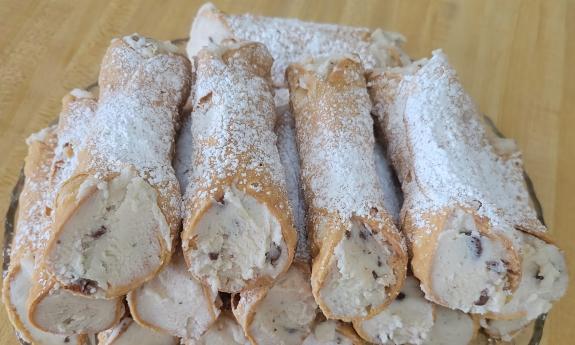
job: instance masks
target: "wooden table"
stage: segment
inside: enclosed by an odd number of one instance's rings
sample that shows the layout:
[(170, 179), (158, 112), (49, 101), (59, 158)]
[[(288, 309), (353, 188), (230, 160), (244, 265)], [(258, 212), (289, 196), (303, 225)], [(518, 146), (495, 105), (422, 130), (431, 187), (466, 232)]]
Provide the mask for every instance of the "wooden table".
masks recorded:
[[(409, 39), (405, 49), (413, 58), (428, 56), (433, 49), (442, 47), (458, 71), (464, 84), (486, 114), (491, 116), (505, 135), (516, 139), (523, 152), (527, 169), (534, 182), (553, 236), (566, 252), (571, 268), (575, 267), (575, 232), (569, 229), (575, 222), (575, 61), (575, 1), (561, 0), (423, 1), (378, 0), (368, 1), (336, 0), (316, 1), (231, 1), (217, 1), (218, 7), (232, 13), (251, 12), (276, 16), (295, 16), (308, 20), (385, 28), (403, 33)], [(96, 80), (101, 58), (112, 37), (136, 32), (162, 39), (186, 37), (192, 19), (201, 2), (196, 0), (148, 1), (122, 0), (100, 1), (60, 1), (0, 0), (0, 156), (0, 214), (5, 215), (11, 189), (16, 181), (26, 150), (24, 140), (28, 135), (52, 122), (59, 112), (61, 98), (70, 88), (87, 86)], [(566, 297), (554, 307), (545, 330), (545, 344), (565, 344), (575, 342), (575, 290), (570, 288)], [(3, 308), (0, 314), (0, 344), (17, 344)]]

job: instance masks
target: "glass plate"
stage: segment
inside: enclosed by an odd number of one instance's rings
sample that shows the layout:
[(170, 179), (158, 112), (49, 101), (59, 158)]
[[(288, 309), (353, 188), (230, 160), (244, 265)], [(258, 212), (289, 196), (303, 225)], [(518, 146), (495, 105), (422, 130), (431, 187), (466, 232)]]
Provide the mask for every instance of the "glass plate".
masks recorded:
[[(508, 342), (491, 338), (483, 332), (479, 332), (479, 335), (474, 343), (478, 345), (488, 344), (507, 345), (539, 345), (542, 337), (547, 314), (542, 314), (535, 320), (516, 335), (512, 341)], [(21, 169), (18, 180), (12, 191), (10, 198), (10, 204), (5, 219), (5, 228), (3, 250), (3, 275), (4, 277), (10, 262), (10, 246), (13, 237), (19, 198), (25, 179), (23, 169)], [(528, 188), (531, 198), (539, 219), (544, 223), (542, 209), (539, 200), (537, 199), (533, 185), (527, 173), (524, 173), (525, 181)], [(173, 39), (171, 42), (177, 46), (182, 53), (189, 38)], [(484, 116), (487, 123), (500, 138), (504, 137), (489, 117)], [(97, 94), (98, 83), (96, 82), (85, 88)], [(93, 344), (97, 344), (95, 337), (90, 337), (89, 343)], [(30, 345), (25, 342), (17, 335), (22, 345)], [(53, 124), (57, 123), (56, 119)]]

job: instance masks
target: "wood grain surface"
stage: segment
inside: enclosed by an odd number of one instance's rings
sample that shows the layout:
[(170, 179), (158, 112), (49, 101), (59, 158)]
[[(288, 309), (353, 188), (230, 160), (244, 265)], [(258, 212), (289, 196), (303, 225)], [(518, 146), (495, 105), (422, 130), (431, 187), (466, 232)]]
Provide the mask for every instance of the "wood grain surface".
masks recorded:
[[(303, 1), (215, 1), (219, 8), (232, 13), (250, 12), (273, 16), (296, 17), (307, 20), (383, 28), (401, 32), (407, 37), (406, 51), (414, 58), (426, 56), (435, 48), (443, 48), (458, 71), (463, 83), (485, 113), (490, 115), (505, 135), (516, 139), (523, 152), (527, 170), (532, 178), (542, 204), (547, 222), (556, 241), (566, 252), (570, 267), (575, 267), (575, 229), (570, 229), (575, 223), (575, 59), (575, 1), (561, 0), (472, 0), (466, 1), (444, 0)], [(100, 1), (63, 0), (59, 1), (0, 0), (0, 215), (5, 215), (11, 190), (17, 179), (26, 150), (24, 140), (31, 133), (47, 125), (58, 116), (62, 96), (71, 88), (88, 86), (97, 79), (100, 61), (111, 38), (135, 32), (161, 39), (185, 38), (195, 13), (202, 2), (193, 0), (149, 1), (120, 0)], [(575, 344), (575, 290), (571, 286), (566, 297), (554, 307), (545, 329), (544, 344)], [(2, 307), (0, 314), (0, 343), (8, 345), (18, 344)]]

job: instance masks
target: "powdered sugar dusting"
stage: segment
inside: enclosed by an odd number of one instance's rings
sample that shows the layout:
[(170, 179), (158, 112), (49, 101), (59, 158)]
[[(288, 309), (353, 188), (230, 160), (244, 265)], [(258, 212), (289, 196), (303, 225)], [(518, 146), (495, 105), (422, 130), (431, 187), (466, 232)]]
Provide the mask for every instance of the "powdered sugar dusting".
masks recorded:
[(11, 251), (13, 255), (22, 251), (28, 251), (34, 255), (40, 250), (45, 247), (49, 234), (49, 228), (51, 224), (50, 193), (50, 188), (49, 177), (57, 138), (56, 135), (56, 126), (51, 126), (31, 135), (27, 140), (29, 150), (25, 165), (26, 180), (19, 198), (18, 218)]
[[(205, 28), (192, 25), (192, 30), (200, 31), (213, 40), (225, 36), (243, 40), (255, 41), (265, 44), (274, 58), (274, 63), (272, 69), (272, 77), (275, 86), (286, 87), (285, 71), (289, 64), (301, 61), (310, 57), (316, 58), (353, 52), (359, 55), (366, 68), (403, 65), (409, 61), (407, 55), (401, 51), (400, 46), (405, 40), (401, 34), (379, 30), (373, 32), (367, 28), (307, 22), (296, 19), (277, 18), (260, 16), (250, 14), (236, 15), (229, 15), (222, 13), (212, 5), (208, 4), (203, 6), (199, 11), (195, 22), (200, 21), (202, 16), (212, 16), (221, 23), (203, 24), (213, 26)], [(196, 55), (194, 51), (187, 50), (190, 56)], [(221, 32), (223, 28), (227, 28), (230, 32)], [(192, 33), (191, 38), (199, 36)]]
[[(66, 96), (58, 125), (46, 128), (30, 136), (27, 140), (28, 146), (37, 145), (43, 149), (39, 151), (35, 149), (34, 162), (30, 162), (31, 156), (31, 150), (26, 164), (33, 164), (32, 170), (25, 169), (26, 178), (25, 187), (20, 195), (21, 205), (17, 231), (15, 237), (14, 247), (20, 247), (24, 245), (31, 250), (34, 254), (39, 253), (45, 248), (50, 237), (53, 211), (57, 191), (60, 185), (70, 177), (77, 167), (77, 151), (81, 146), (88, 130), (90, 121), (94, 114), (95, 104), (94, 96), (87, 91), (76, 89)], [(37, 156), (39, 152), (41, 156)]]
[[(84, 147), (85, 141), (90, 131), (90, 126), (93, 119), (97, 103), (95, 96), (91, 93), (87, 91), (79, 89), (74, 89), (66, 96), (58, 124), (58, 142), (55, 149), (51, 172), (52, 193), (56, 193), (60, 188), (61, 184), (71, 177), (78, 167), (78, 153)], [(55, 194), (50, 198), (55, 199)]]
[(393, 219), (395, 224), (399, 226), (400, 214), (401, 206), (403, 202), (403, 196), (396, 176), (385, 154), (385, 151), (382, 144), (378, 142), (375, 146), (374, 155), (375, 165), (378, 177), (382, 187), (383, 193), (384, 205), (389, 214)]
[(176, 145), (176, 151), (174, 159), (174, 166), (176, 175), (179, 182), (182, 194), (186, 194), (191, 176), (193, 165), (192, 154), (193, 156), (193, 144), (191, 123), (191, 115), (189, 113), (185, 115), (182, 126), (180, 130)]
[[(303, 71), (290, 70), (290, 88), (292, 103), (296, 117), (296, 125), (299, 151), (302, 164), (302, 174), (308, 207), (312, 207), (338, 213), (344, 219), (349, 219), (353, 216), (369, 216), (372, 207), (381, 207), (383, 203), (382, 197), (383, 193), (376, 174), (373, 156), (374, 145), (373, 122), (370, 113), (371, 103), (364, 82), (363, 69), (355, 63), (352, 67), (335, 66), (339, 61), (334, 59), (333, 69), (343, 68), (345, 91), (341, 92), (344, 87), (320, 81), (324, 78), (311, 69), (315, 66), (300, 67)], [(294, 97), (294, 93), (307, 89), (307, 84), (322, 83), (314, 87), (320, 91), (307, 90), (308, 96)], [(306, 97), (314, 97), (309, 102)]]
[(404, 40), (400, 34), (390, 33), (383, 37), (387, 39), (388, 44), (381, 44), (380, 49), (374, 49), (375, 42), (370, 29), (330, 24), (325, 24), (306, 22), (296, 19), (275, 18), (246, 14), (226, 17), (235, 37), (252, 40), (263, 43), (267, 46), (275, 60), (272, 69), (272, 74), (275, 85), (280, 86), (286, 84), (284, 73), (290, 63), (298, 62), (310, 57), (314, 58), (353, 52), (360, 56), (366, 68), (371, 68), (397, 64), (386, 52), (383, 46), (396, 47)]
[[(298, 233), (298, 237), (296, 253), (296, 259), (309, 263), (311, 259), (305, 215), (305, 204), (303, 198), (303, 192), (300, 181), (300, 172), (299, 155), (297, 150), (295, 132), (295, 125), (293, 117), (290, 111), (285, 111), (279, 114), (279, 119), (276, 131), (278, 138), (277, 145), (281, 161), (285, 171), (286, 181), (288, 196), (293, 212), (295, 225)], [(276, 99), (276, 105), (279, 109), (282, 105), (282, 99)]]
[(126, 167), (132, 167), (153, 186), (158, 189), (159, 195), (165, 197), (172, 196), (167, 201), (169, 209), (180, 210), (180, 197), (174, 194), (173, 190), (178, 190), (176, 176), (170, 160), (173, 156), (175, 135), (180, 118), (180, 107), (187, 95), (185, 91), (189, 89), (190, 70), (184, 58), (172, 53), (161, 43), (136, 35), (132, 35), (113, 42), (105, 57), (102, 69), (105, 77), (106, 68), (115, 68), (119, 65), (125, 67), (112, 77), (100, 78), (102, 91), (101, 97), (85, 148), (89, 156), (87, 169), (95, 172), (94, 176), (99, 179), (112, 172), (119, 172)]
[(513, 239), (513, 228), (534, 231), (545, 231), (545, 227), (538, 221), (535, 210), (531, 207), (529, 195), (523, 179), (523, 169), (520, 151), (510, 148), (508, 141), (502, 142), (486, 130), (476, 106), (465, 92), (457, 78), (456, 73), (448, 64), (446, 56), (441, 51), (435, 51), (432, 58), (406, 71), (391, 71), (375, 77), (372, 82), (372, 93), (376, 102), (376, 112), (385, 126), (389, 154), (397, 169), (406, 200), (402, 211), (414, 215), (417, 226), (424, 228), (428, 225), (418, 215), (456, 205), (477, 209), (478, 214), (488, 217), (495, 229), (508, 233)]
[[(232, 183), (241, 185), (247, 183), (249, 173), (251, 181), (256, 177), (259, 183), (246, 186), (259, 193), (270, 193), (270, 189), (264, 186), (274, 186), (281, 194), (286, 195), (285, 184), (285, 177), (276, 145), (277, 138), (273, 130), (276, 118), (272, 89), (268, 79), (271, 58), (263, 45), (252, 43), (240, 43), (205, 49), (198, 55), (194, 110), (192, 114), (192, 146), (198, 148), (193, 150), (193, 170), (185, 198), (192, 200), (192, 205), (187, 210), (194, 209), (205, 200), (213, 197), (214, 188), (219, 182), (229, 178), (233, 179)], [(281, 208), (289, 205), (276, 205)]]

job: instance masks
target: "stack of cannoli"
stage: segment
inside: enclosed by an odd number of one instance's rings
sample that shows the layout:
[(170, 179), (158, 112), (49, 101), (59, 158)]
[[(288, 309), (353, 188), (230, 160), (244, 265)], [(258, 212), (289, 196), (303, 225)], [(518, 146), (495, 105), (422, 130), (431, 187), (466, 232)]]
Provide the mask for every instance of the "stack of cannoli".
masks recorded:
[(32, 344), (235, 344), (239, 345), (432, 344), (474, 344), (481, 336), (509, 340), (547, 312), (566, 291), (568, 280), (563, 253), (549, 237), (524, 177), (521, 155), (511, 140), (500, 138), (466, 94), (442, 51), (434, 51), (431, 58), (413, 62), (402, 50), (403, 36), (392, 32), (251, 15), (228, 15), (209, 3), (200, 8), (193, 22), (185, 58), (175, 46), (136, 34), (113, 40), (102, 61), (98, 96), (84, 90), (73, 90), (64, 98), (58, 124), (31, 135), (9, 265), (3, 284), (3, 301), (20, 339)]
[(444, 307), (475, 314), (485, 332), (492, 337), (508, 340), (537, 317), (548, 312), (552, 304), (564, 295), (568, 281), (565, 259), (560, 249), (549, 239), (546, 228), (539, 217), (524, 176), (521, 155), (511, 140), (499, 138), (463, 89), (454, 71), (441, 51), (435, 51), (432, 56), (404, 67), (373, 71), (368, 78), (376, 122), (387, 146), (387, 152), (400, 180), (404, 198), (400, 219), (403, 232), (407, 236), (413, 273), (419, 280), (426, 299)]
[[(11, 320), (22, 340), (32, 344), (91, 344), (98, 333), (114, 329), (113, 336), (101, 337), (101, 342), (118, 343), (134, 343), (122, 334), (143, 338), (130, 323), (134, 316), (146, 321), (157, 313), (148, 309), (154, 300), (143, 293), (154, 290), (153, 282), (164, 278), (172, 280), (168, 285), (173, 289), (173, 282), (186, 284), (187, 272), (181, 278), (177, 259), (171, 261), (181, 223), (180, 210), (181, 196), (177, 179), (171, 164), (176, 133), (180, 120), (180, 110), (188, 96), (191, 76), (189, 61), (172, 46), (136, 34), (112, 41), (102, 63), (99, 98), (85, 90), (74, 90), (64, 97), (58, 124), (31, 136), (28, 141), (29, 150), (25, 165), (25, 181), (20, 200), (10, 263), (3, 285), (3, 300)], [(198, 323), (205, 320), (203, 309), (215, 310), (216, 296), (211, 300), (200, 281), (193, 282), (201, 288), (185, 294), (201, 312)], [(130, 313), (124, 299), (127, 292), (134, 296), (135, 312)], [(206, 296), (204, 304), (199, 303), (199, 296)]]
[(380, 29), (372, 30), (365, 28), (307, 22), (295, 19), (277, 18), (254, 15), (250, 14), (234, 15), (227, 14), (221, 11), (211, 3), (206, 3), (198, 11), (191, 28), (187, 49), (188, 56), (195, 56), (201, 48), (211, 43), (219, 44), (224, 40), (229, 38), (254, 41), (262, 43), (266, 45), (274, 59), (272, 70), (272, 80), (275, 87), (287, 87), (287, 80), (285, 76), (285, 71), (289, 65), (304, 58), (334, 55), (353, 52), (359, 55), (367, 68), (371, 68), (391, 66), (400, 66), (410, 61), (408, 57), (399, 46), (406, 40), (400, 33), (384, 31)]

